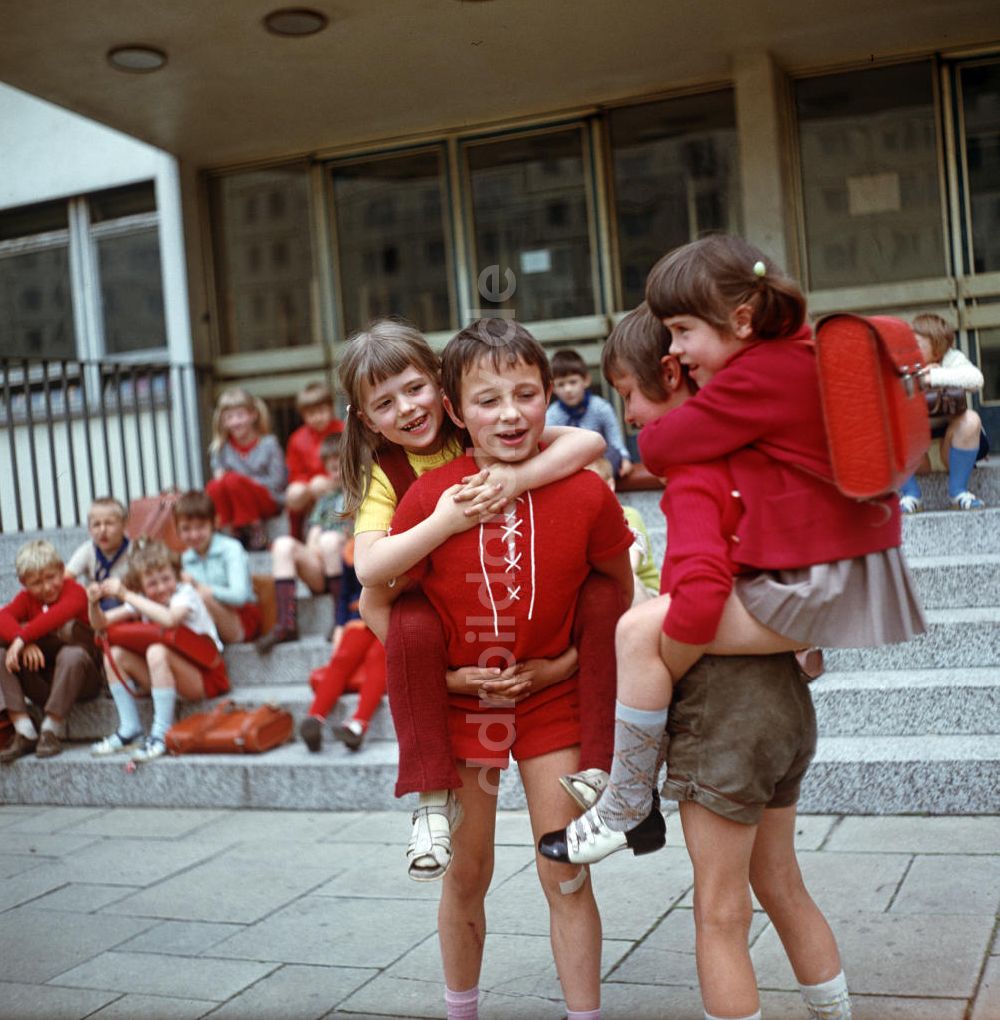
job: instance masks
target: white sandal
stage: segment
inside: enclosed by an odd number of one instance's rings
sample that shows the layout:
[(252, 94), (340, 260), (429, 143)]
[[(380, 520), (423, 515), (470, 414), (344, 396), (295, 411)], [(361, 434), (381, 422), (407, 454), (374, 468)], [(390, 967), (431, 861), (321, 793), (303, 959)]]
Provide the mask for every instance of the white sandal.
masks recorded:
[(408, 874), (411, 879), (422, 882), (433, 881), (443, 877), (450, 865), (452, 858), (452, 834), (460, 825), (463, 815), (462, 805), (452, 790), (421, 794), (421, 803), (412, 816), (413, 828), (407, 850)]
[(559, 782), (572, 799), (583, 809), (587, 810), (595, 805), (600, 798), (609, 783), (609, 774), (603, 770), (596, 768), (591, 768), (582, 771), (566, 775), (560, 777)]

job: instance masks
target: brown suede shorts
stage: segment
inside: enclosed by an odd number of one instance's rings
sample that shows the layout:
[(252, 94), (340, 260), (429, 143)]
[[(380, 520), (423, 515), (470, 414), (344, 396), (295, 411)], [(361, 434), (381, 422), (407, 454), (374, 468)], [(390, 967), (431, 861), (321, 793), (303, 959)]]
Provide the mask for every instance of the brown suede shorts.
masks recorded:
[(758, 824), (765, 808), (789, 807), (798, 801), (801, 781), (816, 751), (817, 729), (811, 693), (791, 652), (765, 656), (705, 656), (689, 671), (675, 689), (667, 726), (670, 737), (666, 778), (661, 792), (666, 799), (697, 802), (720, 816), (745, 824)]

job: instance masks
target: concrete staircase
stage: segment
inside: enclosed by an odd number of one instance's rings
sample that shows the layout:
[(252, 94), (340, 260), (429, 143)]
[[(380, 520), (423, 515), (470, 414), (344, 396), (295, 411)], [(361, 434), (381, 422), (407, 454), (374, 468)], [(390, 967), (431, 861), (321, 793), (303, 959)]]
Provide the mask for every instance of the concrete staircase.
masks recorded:
[[(827, 652), (827, 673), (813, 684), (821, 735), (819, 750), (803, 789), (802, 810), (815, 812), (968, 814), (1000, 811), (1000, 469), (987, 467), (977, 470), (973, 485), (993, 509), (975, 513), (927, 512), (904, 521), (904, 546), (931, 624), (928, 634), (908, 644), (864, 651), (842, 650)], [(70, 719), (67, 751), (44, 762), (30, 757), (0, 769), (0, 803), (119, 806), (258, 807), (296, 809), (402, 808), (393, 796), (397, 752), (391, 719), (384, 705), (376, 715), (363, 750), (352, 754), (330, 737), (320, 754), (311, 754), (297, 741), (262, 756), (185, 756), (128, 769), (125, 760), (91, 759), (87, 744), (114, 729), (116, 717), (110, 698), (78, 706)], [(327, 660), (329, 649), (324, 637), (331, 625), (331, 602), (300, 589), (300, 641), (278, 646), (264, 659), (250, 645), (232, 646), (225, 652), (236, 699), (243, 703), (279, 702), (299, 720), (309, 705), (308, 671)], [(622, 499), (641, 509), (658, 555), (662, 555), (666, 535), (655, 492), (624, 493)], [(11, 570), (15, 549), (27, 536), (0, 536), (0, 597), (8, 599), (17, 586)], [(522, 807), (524, 795), (514, 768), (501, 783), (501, 806)], [(945, 506), (943, 477), (932, 476), (924, 481), (925, 506)], [(77, 531), (51, 537), (66, 555), (86, 536)], [(334, 721), (349, 716), (357, 696), (348, 694), (335, 709)], [(269, 570), (267, 554), (255, 554), (255, 572)], [(181, 706), (181, 714), (199, 707)]]

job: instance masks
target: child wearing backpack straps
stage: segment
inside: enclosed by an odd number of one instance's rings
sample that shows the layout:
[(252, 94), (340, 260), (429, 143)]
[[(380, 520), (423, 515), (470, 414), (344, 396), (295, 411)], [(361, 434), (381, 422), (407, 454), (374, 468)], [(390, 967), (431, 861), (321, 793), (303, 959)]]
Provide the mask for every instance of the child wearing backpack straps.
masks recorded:
[[(396, 321), (380, 320), (348, 341), (340, 369), (341, 387), (350, 403), (342, 441), (341, 466), (346, 515), (355, 514), (355, 570), (365, 588), (360, 609), (366, 622), (386, 642), (388, 699), (400, 748), (396, 796), (416, 792), (420, 795), (408, 855), (408, 874), (418, 882), (441, 878), (451, 861), (450, 829), (457, 810), (453, 790), (460, 785), (447, 729), (446, 651), (439, 617), (419, 591), (405, 592), (390, 610), (387, 586), (454, 533), (454, 500), (468, 501), (465, 522), (469, 528), (492, 515), (519, 493), (571, 475), (603, 452), (604, 442), (596, 433), (572, 428), (547, 428), (542, 439), (549, 447), (522, 467), (479, 472), (445, 491), (434, 513), (402, 535), (389, 535), (392, 517), (408, 485), (418, 476), (463, 454), (460, 429), (445, 414), (440, 386), (438, 356), (414, 327)], [(616, 584), (594, 575), (584, 584), (573, 631), (580, 657), (581, 687), (592, 691), (592, 707), (581, 722), (584, 730), (580, 773), (565, 777), (596, 797), (609, 764), (613, 730), (613, 626), (624, 607)], [(497, 669), (496, 682), (506, 688), (510, 678)]]
[[(586, 858), (589, 863), (628, 845), (631, 831), (651, 822), (651, 782), (674, 685), (710, 646), (716, 654), (761, 653), (808, 647), (866, 647), (908, 640), (926, 627), (902, 551), (899, 507), (894, 494), (867, 503), (849, 499), (834, 486), (823, 421), (815, 359), (801, 290), (757, 249), (736, 237), (716, 235), (685, 245), (658, 261), (647, 280), (647, 304), (671, 334), (670, 351), (701, 389), (677, 409), (645, 425), (638, 439), (643, 464), (661, 478), (683, 466), (726, 458), (743, 510), (729, 537), (730, 555), (737, 572), (716, 637), (683, 632), (673, 612), (663, 613), (663, 596), (629, 612), (618, 627), (619, 677), (615, 753), (610, 782), (600, 802), (567, 830), (568, 843), (597, 842)], [(659, 656), (664, 667), (628, 668), (658, 612)]]

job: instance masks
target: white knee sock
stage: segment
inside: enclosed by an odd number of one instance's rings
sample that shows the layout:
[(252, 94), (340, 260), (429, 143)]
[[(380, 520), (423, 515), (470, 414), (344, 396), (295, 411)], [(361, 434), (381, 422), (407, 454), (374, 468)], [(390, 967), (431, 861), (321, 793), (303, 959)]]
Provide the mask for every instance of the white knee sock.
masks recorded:
[(135, 698), (121, 683), (113, 683), (108, 686), (117, 710), (119, 719), (118, 731), (124, 739), (133, 738), (141, 734), (143, 730)]
[(13, 724), (16, 731), (27, 740), (33, 741), (38, 739), (38, 733), (30, 717), (26, 715), (14, 720)]
[(842, 971), (833, 978), (820, 984), (799, 986), (802, 997), (808, 1007), (811, 1020), (851, 1020), (851, 1006), (845, 974)]
[(465, 991), (454, 991), (446, 987), (444, 996), (447, 1010), (447, 1020), (478, 1020), (478, 1000), (479, 992), (478, 985)]
[(150, 733), (151, 737), (165, 738), (167, 731), (173, 724), (177, 694), (175, 689), (170, 687), (153, 687), (152, 692), (152, 697), (154, 708), (154, 717)]

